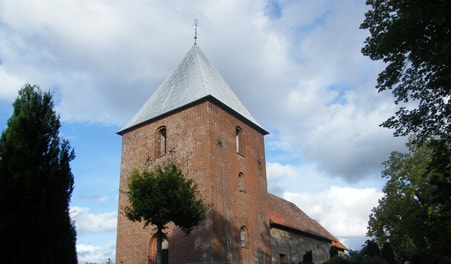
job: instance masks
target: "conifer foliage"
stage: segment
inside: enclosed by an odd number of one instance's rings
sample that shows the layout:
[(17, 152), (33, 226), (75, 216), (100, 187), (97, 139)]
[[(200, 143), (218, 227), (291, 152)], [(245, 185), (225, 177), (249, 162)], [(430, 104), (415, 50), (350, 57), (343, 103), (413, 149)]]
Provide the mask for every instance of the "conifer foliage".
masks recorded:
[(3, 246), (0, 249), (0, 258), (2, 263), (77, 263), (77, 259), (75, 246), (76, 236), (75, 228), (69, 216), (69, 203), (73, 189), (74, 181), (69, 162), (74, 159), (75, 155), (67, 140), (61, 139), (59, 133), (60, 124), (59, 117), (53, 109), (53, 100), (50, 92), (42, 92), (38, 86), (27, 84), (19, 91), (19, 95), (13, 105), (14, 111), (7, 123), (7, 128), (2, 132), (0, 140), (0, 206), (2, 213), (0, 220), (0, 241)]

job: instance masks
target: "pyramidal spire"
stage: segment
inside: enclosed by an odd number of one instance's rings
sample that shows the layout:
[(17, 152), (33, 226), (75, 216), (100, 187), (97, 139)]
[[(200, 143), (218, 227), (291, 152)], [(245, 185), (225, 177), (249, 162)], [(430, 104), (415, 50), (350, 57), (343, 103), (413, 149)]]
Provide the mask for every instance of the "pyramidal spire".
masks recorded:
[(209, 62), (205, 55), (195, 43), (182, 60), (174, 71), (160, 86), (136, 114), (117, 134), (121, 134), (134, 127), (151, 120), (170, 113), (188, 105), (205, 99), (214, 98), (235, 113), (249, 122), (264, 134), (268, 133), (259, 125), (218, 72)]

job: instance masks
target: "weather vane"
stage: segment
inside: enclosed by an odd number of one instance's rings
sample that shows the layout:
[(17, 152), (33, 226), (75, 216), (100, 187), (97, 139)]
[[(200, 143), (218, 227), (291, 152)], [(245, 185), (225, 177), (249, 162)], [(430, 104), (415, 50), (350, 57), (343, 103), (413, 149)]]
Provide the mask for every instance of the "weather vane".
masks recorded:
[(194, 20), (195, 31), (194, 40), (194, 44), (197, 44), (197, 28), (199, 24), (199, 23), (197, 19)]

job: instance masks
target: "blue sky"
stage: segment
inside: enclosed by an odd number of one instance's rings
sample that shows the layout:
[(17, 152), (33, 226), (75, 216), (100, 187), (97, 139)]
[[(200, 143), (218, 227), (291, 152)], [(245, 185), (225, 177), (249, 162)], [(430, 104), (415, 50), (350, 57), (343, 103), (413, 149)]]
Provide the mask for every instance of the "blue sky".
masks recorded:
[(359, 249), (364, 240), (369, 213), (382, 194), (381, 164), (393, 150), (403, 150), (405, 139), (392, 137), (392, 132), (378, 126), (396, 110), (390, 93), (378, 94), (375, 88), (376, 78), (383, 65), (369, 60), (359, 52), (368, 33), (358, 29), (367, 8), (363, 1), (352, 0), (242, 1), (170, 1), (140, 0), (121, 1), (99, 0), (0, 0), (0, 130), (4, 130), (19, 89), (28, 81), (54, 93), (55, 107), (62, 120), (61, 134), (70, 141), (78, 157), (71, 164), (75, 179), (75, 188), (70, 207), (78, 232), (77, 248), (80, 262), (105, 262), (114, 256), (121, 146), (121, 137), (115, 133), (131, 119), (152, 93), (169, 75), (193, 44), (195, 18), (199, 21), (198, 44), (253, 116), (270, 134), (265, 137), (268, 184), (269, 191), (293, 202), (313, 218), (317, 220), (350, 248)]

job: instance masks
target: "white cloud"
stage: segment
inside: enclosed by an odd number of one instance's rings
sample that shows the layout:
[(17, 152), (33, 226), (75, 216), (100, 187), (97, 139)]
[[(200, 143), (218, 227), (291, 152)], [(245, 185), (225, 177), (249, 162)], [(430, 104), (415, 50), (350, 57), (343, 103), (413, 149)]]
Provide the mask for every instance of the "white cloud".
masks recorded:
[(277, 178), (288, 177), (296, 177), (297, 173), (295, 169), (292, 165), (286, 164), (285, 165), (278, 163), (271, 162), (267, 162), (266, 167), (268, 180), (279, 179)]
[(89, 208), (84, 208), (75, 206), (71, 206), (70, 211), (71, 219), (75, 221), (75, 224), (77, 232), (82, 234), (88, 232), (94, 232), (115, 231), (117, 223), (117, 211), (94, 214), (96, 213), (91, 213)]
[[(380, 123), (394, 113), (393, 99), (390, 94), (377, 94), (374, 88), (377, 76), (383, 65), (372, 62), (359, 53), (368, 32), (358, 29), (367, 8), (362, 0), (278, 1), (277, 16), (266, 16), (268, 0), (235, 1), (225, 0), (176, 1), (140, 0), (121, 1), (59, 0), (34, 1), (18, 0), (2, 0), (0, 6), (0, 100), (10, 102), (17, 96), (18, 90), (26, 81), (55, 92), (57, 111), (64, 121), (86, 123), (105, 123), (120, 126), (126, 123), (159, 85), (172, 71), (193, 43), (193, 22), (196, 17), (200, 22), (198, 44), (252, 114), (271, 133), (267, 138), (267, 172), (270, 192), (279, 194), (286, 193), (298, 201), (302, 209), (310, 210), (326, 220), (325, 225), (336, 235), (362, 234), (362, 223), (367, 221), (368, 209), (380, 193), (373, 189), (348, 189), (327, 186), (350, 184), (361, 187), (369, 186), (380, 177), (381, 162), (388, 158), (390, 151), (402, 148), (405, 139), (393, 139), (390, 131), (379, 128)], [(73, 206), (71, 212), (79, 234), (116, 230), (116, 212), (92, 213), (89, 208)], [(361, 205), (353, 204), (351, 195), (366, 200)], [(314, 191), (299, 193), (298, 189)], [(355, 212), (356, 219), (348, 219)], [(352, 230), (351, 223), (359, 227)]]
[[(277, 129), (279, 138), (276, 147), (280, 150), (302, 158), (306, 162), (317, 164), (318, 171), (333, 177), (341, 177), (349, 182), (356, 182), (375, 175), (381, 168), (380, 164), (386, 159), (392, 150), (402, 148), (405, 139), (393, 139), (391, 132), (378, 126), (395, 111), (390, 95), (378, 94), (374, 88), (377, 74), (381, 68), (381, 64), (371, 62), (359, 52), (368, 33), (358, 28), (366, 8), (363, 2), (343, 1), (339, 3), (323, 1), (314, 5), (297, 0), (298, 7), (290, 10), (286, 7), (282, 20), (289, 18), (289, 22), (276, 24), (281, 32), (290, 32), (289, 28), (297, 28), (296, 34), (285, 33), (285, 37), (295, 36), (297, 41), (290, 41), (291, 58), (290, 62), (294, 71), (281, 76), (296, 81), (290, 85), (269, 91), (269, 99), (277, 103), (265, 102), (265, 111), (277, 111), (278, 118), (269, 119), (270, 131)], [(314, 17), (304, 14), (308, 10), (317, 8)], [(283, 94), (283, 98), (272, 95), (276, 92)], [(301, 18), (295, 19), (294, 13)]]
[(0, 97), (1, 99), (5, 99), (7, 101), (13, 101), (13, 99), (17, 97), (17, 93), (18, 91), (24, 84), (23, 82), (14, 76), (5, 71), (5, 69), (3, 69), (0, 63), (0, 82), (2, 85), (2, 89), (0, 89)]
[(383, 195), (382, 191), (372, 188), (361, 189), (346, 187), (339, 187), (333, 186), (324, 191), (314, 193), (310, 192), (298, 193), (293, 193), (287, 192), (283, 194), (284, 198), (295, 203), (312, 218), (318, 221), (328, 230), (337, 237), (361, 237), (365, 236), (367, 230), (368, 218), (372, 208), (378, 205), (378, 201)]
[(78, 263), (108, 263), (109, 258), (114, 264), (115, 256), (115, 245), (101, 245), (101, 246), (86, 244), (77, 244), (76, 249), (77, 247)]
[(168, 76), (193, 42), (193, 20), (197, 17), (200, 23), (198, 43), (250, 111), (270, 132), (279, 131), (279, 149), (316, 163), (319, 169), (333, 176), (339, 176), (352, 181), (368, 176), (368, 172), (374, 172), (390, 151), (403, 144), (391, 139), (391, 132), (380, 129), (378, 125), (393, 112), (394, 107), (387, 107), (387, 98), (376, 94), (374, 86), (380, 64), (373, 64), (360, 53), (367, 32), (358, 29), (366, 8), (363, 2), (348, 0), (337, 3), (330, 1), (292, 1), (279, 3), (281, 17), (274, 19), (265, 15), (267, 1), (204, 1), (193, 3), (184, 1), (173, 3), (135, 0), (126, 2), (114, 1), (49, 1), (27, 3), (7, 0), (3, 2), (2, 19), (5, 27), (0, 27), (1, 40), (0, 51), (4, 69), (3, 79), (12, 80), (10, 87), (23, 80), (56, 90), (58, 98), (57, 110), (65, 121), (113, 123), (120, 126), (127, 122), (164, 79)]

